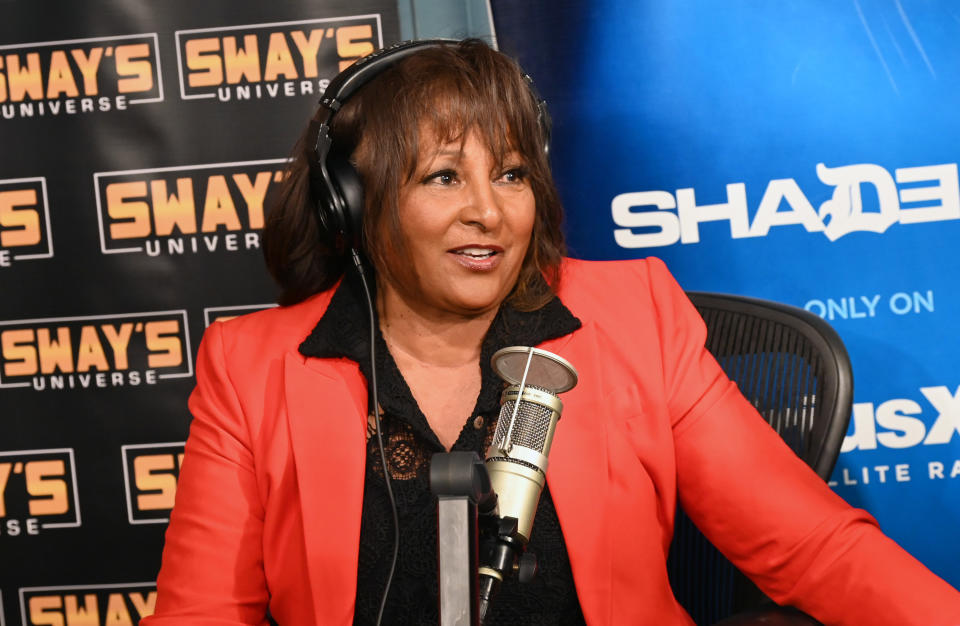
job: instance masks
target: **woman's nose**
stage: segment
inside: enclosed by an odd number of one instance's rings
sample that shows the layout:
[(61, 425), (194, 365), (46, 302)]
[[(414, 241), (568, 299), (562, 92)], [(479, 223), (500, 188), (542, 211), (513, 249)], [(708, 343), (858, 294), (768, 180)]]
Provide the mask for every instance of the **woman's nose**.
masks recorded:
[(462, 223), (480, 228), (484, 232), (495, 229), (500, 223), (502, 219), (502, 200), (495, 187), (490, 181), (482, 180), (468, 183), (460, 218)]

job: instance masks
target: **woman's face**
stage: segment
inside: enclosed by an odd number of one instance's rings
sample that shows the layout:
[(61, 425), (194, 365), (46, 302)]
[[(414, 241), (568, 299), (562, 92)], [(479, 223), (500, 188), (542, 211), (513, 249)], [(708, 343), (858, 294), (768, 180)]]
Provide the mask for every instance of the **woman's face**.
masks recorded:
[(500, 164), (474, 131), (470, 131), (462, 143), (458, 140), (442, 144), (433, 138), (433, 133), (421, 133), (421, 149), (415, 174), (399, 191), (399, 220), (414, 272), (400, 271), (396, 275), (411, 276), (409, 285), (387, 285), (424, 313), (450, 313), (472, 317), (495, 310), (511, 291), (518, 277), (531, 237), (535, 216), (535, 198), (528, 180), (526, 164), (520, 153), (513, 151)]

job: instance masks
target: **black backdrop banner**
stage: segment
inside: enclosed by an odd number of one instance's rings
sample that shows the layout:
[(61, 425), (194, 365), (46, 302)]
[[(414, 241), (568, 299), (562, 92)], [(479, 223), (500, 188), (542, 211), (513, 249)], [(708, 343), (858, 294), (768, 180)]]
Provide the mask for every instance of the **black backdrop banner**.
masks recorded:
[(163, 535), (173, 501), (189, 420), (186, 401), (193, 384), (195, 353), (205, 327), (216, 320), (271, 306), (276, 292), (264, 270), (259, 240), (270, 193), (281, 180), (285, 160), (329, 79), (356, 58), (401, 39), (397, 3), (354, 0), (195, 3), (178, 0), (152, 4), (100, 0), (83, 2), (0, 3), (0, 417), (0, 624), (133, 624), (153, 610)]

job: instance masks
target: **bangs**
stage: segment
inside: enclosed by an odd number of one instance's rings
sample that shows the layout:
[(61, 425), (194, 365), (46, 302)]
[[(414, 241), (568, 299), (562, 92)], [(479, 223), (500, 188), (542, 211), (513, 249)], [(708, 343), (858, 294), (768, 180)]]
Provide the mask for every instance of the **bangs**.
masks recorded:
[[(502, 103), (492, 89), (478, 89), (467, 83), (446, 83), (436, 84), (429, 94), (419, 93), (425, 99), (419, 109), (426, 112), (412, 128), (412, 132), (407, 143), (412, 153), (408, 157), (408, 179), (413, 176), (417, 160), (424, 151), (433, 147), (423, 144), (428, 141), (437, 143), (437, 147), (449, 143), (463, 145), (469, 132), (475, 131), (480, 141), (500, 166), (511, 152), (516, 151), (524, 155), (524, 160), (529, 160), (516, 137), (513, 129), (519, 125), (519, 119), (505, 119)], [(426, 137), (422, 136), (426, 132), (430, 134)]]
[(527, 163), (535, 162), (544, 149), (539, 120), (536, 116), (537, 102), (518, 67), (505, 57), (495, 54), (469, 59), (451, 49), (437, 48), (408, 59), (378, 81), (377, 92), (390, 94), (389, 98), (378, 98), (362, 108), (367, 109), (365, 116), (376, 128), (363, 128), (363, 138), (378, 138), (378, 146), (369, 146), (369, 153), (391, 152), (404, 166), (397, 182), (408, 182), (414, 176), (421, 152), (425, 148), (423, 132), (429, 131), (429, 139), (441, 144), (463, 142), (469, 132), (476, 131), (480, 140), (500, 165), (512, 151), (518, 152)]

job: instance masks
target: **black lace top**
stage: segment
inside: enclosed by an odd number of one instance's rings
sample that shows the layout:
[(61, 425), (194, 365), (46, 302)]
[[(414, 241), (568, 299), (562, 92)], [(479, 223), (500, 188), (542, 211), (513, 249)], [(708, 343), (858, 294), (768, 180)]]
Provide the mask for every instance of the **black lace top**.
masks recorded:
[[(376, 334), (378, 390), (382, 414), (383, 438), (399, 517), (400, 543), (397, 567), (384, 614), (384, 624), (438, 624), (436, 525), (436, 501), (429, 488), (429, 464), (432, 453), (445, 451), (415, 401), (377, 328)], [(532, 582), (522, 585), (514, 578), (506, 581), (492, 603), (485, 625), (584, 625), (564, 540), (548, 487), (544, 487), (528, 547), (538, 556), (540, 571)], [(476, 451), (482, 458), (492, 438), (498, 413), (502, 382), (492, 370), (490, 360), (495, 351), (508, 345), (534, 345), (569, 333), (580, 327), (580, 321), (556, 298), (536, 312), (521, 312), (504, 303), (483, 342), (481, 353), (481, 390), (474, 408), (452, 449)], [(393, 538), (392, 519), (372, 414), (369, 419), (354, 624), (374, 624), (390, 563)], [(302, 355), (323, 358), (345, 357), (357, 362), (369, 382), (370, 374), (368, 312), (358, 280), (350, 273), (337, 290), (324, 316), (300, 347)]]

